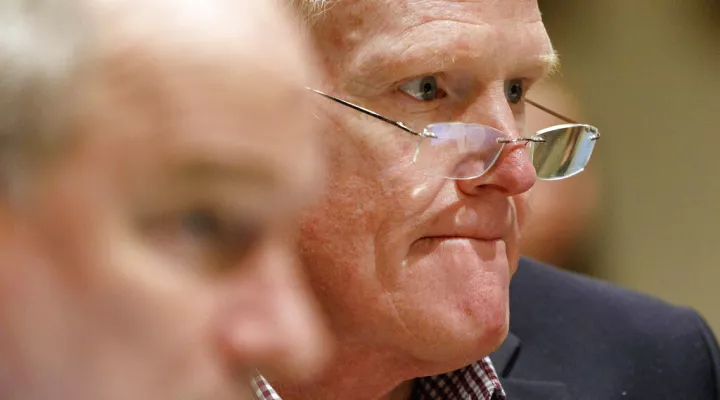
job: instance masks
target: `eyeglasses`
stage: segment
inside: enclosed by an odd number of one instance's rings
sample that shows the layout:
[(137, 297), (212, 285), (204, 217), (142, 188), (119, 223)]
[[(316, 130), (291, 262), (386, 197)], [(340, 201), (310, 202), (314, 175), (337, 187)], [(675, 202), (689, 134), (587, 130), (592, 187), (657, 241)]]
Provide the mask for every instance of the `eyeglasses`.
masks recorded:
[(546, 128), (535, 133), (532, 137), (522, 138), (512, 138), (502, 131), (485, 125), (456, 122), (433, 123), (424, 128), (421, 132), (415, 131), (401, 122), (392, 120), (372, 111), (312, 88), (307, 89), (326, 98), (392, 125), (423, 140), (418, 141), (413, 157), (413, 162), (434, 174), (448, 179), (459, 180), (475, 179), (483, 175), (493, 167), (507, 144), (522, 143), (529, 145), (531, 159), (536, 171), (538, 180), (557, 180), (567, 178), (582, 172), (588, 163), (600, 134), (597, 128), (576, 122), (528, 99), (524, 100), (533, 106), (568, 123)]

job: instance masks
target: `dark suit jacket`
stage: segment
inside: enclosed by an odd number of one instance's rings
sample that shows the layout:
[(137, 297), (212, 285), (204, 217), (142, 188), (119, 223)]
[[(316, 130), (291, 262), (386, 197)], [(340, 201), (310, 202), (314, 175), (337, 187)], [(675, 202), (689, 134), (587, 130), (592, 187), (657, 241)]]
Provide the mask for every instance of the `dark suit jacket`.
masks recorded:
[(658, 399), (701, 400), (720, 398), (720, 353), (714, 336), (702, 318), (692, 309), (673, 306), (653, 298), (541, 264), (524, 258), (511, 284), (511, 311), (510, 334), (505, 343), (491, 357), (510, 400), (570, 399), (575, 400), (654, 400)]

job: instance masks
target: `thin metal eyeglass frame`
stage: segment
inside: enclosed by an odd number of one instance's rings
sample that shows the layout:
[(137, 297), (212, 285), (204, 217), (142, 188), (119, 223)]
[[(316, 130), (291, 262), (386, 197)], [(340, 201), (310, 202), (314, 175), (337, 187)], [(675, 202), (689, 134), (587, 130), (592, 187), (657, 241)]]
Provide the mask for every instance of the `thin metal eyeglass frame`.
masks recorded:
[[(425, 130), (421, 133), (414, 130), (408, 127), (402, 122), (392, 120), (375, 112), (323, 92), (319, 90), (308, 87), (305, 88), (326, 98), (380, 120), (395, 126), (413, 135), (428, 138), (438, 138), (434, 133)], [(525, 102), (567, 123), (573, 124), (582, 125), (576, 121), (556, 112), (529, 99), (525, 99)], [(544, 138), (536, 136), (529, 138), (498, 139), (498, 142), (505, 144), (523, 142), (527, 144), (528, 142), (542, 143), (546, 141)], [(597, 132), (589, 139), (596, 140), (600, 137), (600, 132)]]

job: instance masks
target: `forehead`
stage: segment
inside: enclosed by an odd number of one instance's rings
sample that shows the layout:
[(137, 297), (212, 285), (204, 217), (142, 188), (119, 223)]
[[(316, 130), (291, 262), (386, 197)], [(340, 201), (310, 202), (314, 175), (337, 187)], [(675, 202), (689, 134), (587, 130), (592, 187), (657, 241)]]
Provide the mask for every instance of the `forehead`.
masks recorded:
[[(419, 69), (410, 73), (427, 73), (431, 69), (439, 69), (473, 67), (478, 74), (499, 75), (533, 69), (530, 73), (542, 74), (552, 67), (555, 61), (553, 49), (543, 25), (536, 0), (476, 0), (472, 1), (430, 0), (401, 0), (389, 2), (376, 0), (340, 1), (332, 8), (323, 28), (327, 30), (323, 37), (332, 38), (324, 43), (326, 59), (330, 64), (339, 65), (356, 79), (386, 73), (390, 74), (413, 63)], [(477, 69), (480, 60), (483, 65), (483, 69)]]
[(399, 21), (405, 24), (414, 25), (432, 20), (440, 20), (444, 19), (488, 24), (505, 23), (509, 21), (538, 21), (541, 17), (536, 0), (399, 0), (391, 2), (380, 0), (361, 0), (355, 1), (337, 0), (335, 4), (329, 9), (336, 18), (346, 18), (347, 22), (346, 28), (353, 29), (359, 26), (369, 27), (374, 25), (375, 28), (385, 25), (391, 21)]
[[(107, 160), (129, 168), (145, 159), (146, 164), (179, 171), (201, 171), (203, 176), (214, 174), (226, 180), (261, 182), (273, 190), (291, 189), (284, 179), (293, 171), (298, 181), (312, 179), (311, 172), (296, 168), (309, 163), (314, 146), (314, 130), (310, 129), (313, 120), (309, 102), (302, 102), (303, 87), (312, 76), (311, 67), (302, 42), (291, 34), (287, 21), (273, 14), (271, 21), (284, 27), (265, 37), (256, 31), (260, 22), (247, 23), (242, 29), (213, 30), (213, 26), (181, 24), (188, 29), (182, 36), (172, 35), (175, 30), (167, 27), (156, 30), (154, 24), (163, 24), (163, 20), (148, 20), (148, 27), (128, 29), (113, 28), (103, 36), (104, 54), (88, 81), (87, 96), (81, 96), (87, 107), (80, 119), (95, 153), (106, 152)], [(259, 16), (240, 13), (233, 23)], [(273, 46), (266, 41), (280, 41)], [(212, 31), (203, 35), (203, 29)]]

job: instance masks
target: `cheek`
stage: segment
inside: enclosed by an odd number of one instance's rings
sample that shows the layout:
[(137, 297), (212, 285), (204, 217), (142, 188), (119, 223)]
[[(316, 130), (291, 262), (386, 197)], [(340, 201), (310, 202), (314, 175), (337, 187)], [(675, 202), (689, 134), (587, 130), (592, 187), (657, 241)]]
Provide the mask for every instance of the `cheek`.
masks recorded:
[(343, 243), (347, 248), (362, 247), (371, 254), (400, 245), (398, 241), (405, 240), (407, 230), (413, 226), (413, 221), (431, 205), (443, 184), (444, 180), (430, 177), (413, 163), (413, 156), (419, 140), (395, 128), (386, 128), (381, 124), (362, 118), (350, 120), (335, 118), (324, 136), (326, 147), (329, 171), (325, 194), (320, 203), (307, 214), (304, 236), (322, 238), (325, 246), (331, 241), (352, 238), (349, 243)]
[(66, 207), (59, 207), (46, 214), (46, 228), (44, 232), (44, 245), (54, 261), (62, 268), (62, 278), (70, 295), (76, 297), (81, 304), (94, 304), (101, 308), (107, 308), (109, 319), (113, 315), (132, 320), (125, 323), (118, 323), (117, 327), (142, 327), (161, 326), (163, 318), (182, 317), (193, 313), (188, 311), (205, 306), (200, 296), (204, 291), (203, 280), (194, 272), (180, 265), (172, 265), (168, 256), (152, 246), (128, 221), (129, 217), (119, 211), (119, 204), (93, 201), (80, 203), (63, 203)]
[(313, 205), (305, 210), (300, 221), (301, 231), (301, 243), (308, 253), (315, 253), (317, 249), (321, 249), (323, 253), (335, 254), (351, 257), (367, 253), (378, 225), (378, 219), (377, 210), (378, 206), (377, 187), (358, 176), (346, 176), (338, 180), (335, 172), (332, 177), (323, 196)]
[(384, 232), (406, 226), (408, 220), (421, 213), (433, 201), (438, 189), (413, 164), (411, 155), (415, 145), (408, 141), (394, 141), (385, 139), (376, 144), (362, 143), (335, 143), (336, 147), (331, 150), (328, 178), (324, 195), (319, 204), (308, 215), (307, 228), (328, 229), (345, 238), (352, 237), (356, 240), (373, 237), (382, 236)]
[[(208, 353), (209, 337), (207, 330), (212, 309), (210, 294), (197, 280), (178, 272), (174, 266), (164, 265), (146, 248), (126, 239), (126, 235), (111, 230), (97, 231), (69, 238), (63, 243), (63, 253), (53, 249), (54, 269), (58, 271), (55, 282), (58, 288), (52, 307), (56, 307), (56, 315), (65, 315), (63, 326), (74, 327), (69, 332), (61, 326), (53, 327), (58, 342), (67, 341), (66, 347), (80, 347), (88, 366), (101, 370), (108, 368), (130, 381), (140, 377), (136, 374), (150, 374), (164, 380), (177, 374), (187, 376), (204, 357), (201, 352)], [(83, 337), (93, 337), (91, 343), (77, 343), (77, 332), (84, 332)], [(59, 243), (49, 243), (48, 247), (56, 247)]]
[(72, 288), (81, 289), (89, 284), (93, 274), (98, 273), (108, 262), (104, 239), (106, 235), (105, 229), (107, 224), (106, 217), (103, 207), (99, 207), (97, 203), (92, 201), (79, 203), (57, 196), (54, 203), (48, 207), (39, 207), (34, 216), (34, 229), (41, 235), (42, 245), (44, 249), (54, 262), (62, 266), (62, 277)]
[(362, 268), (370, 270), (375, 268), (376, 259), (394, 257), (395, 250), (400, 250), (415, 219), (428, 207), (437, 193), (438, 187), (413, 165), (412, 156), (418, 142), (413, 137), (392, 127), (388, 128), (363, 118), (343, 120), (336, 115), (330, 115), (332, 122), (323, 135), (328, 163), (328, 173), (324, 193), (317, 203), (307, 210), (302, 221), (302, 250), (306, 257), (317, 260), (322, 255), (326, 262), (357, 264), (362, 259)]
[(101, 255), (94, 264), (94, 272), (87, 274), (84, 287), (77, 291), (84, 295), (79, 300), (94, 306), (87, 316), (88, 331), (95, 329), (95, 337), (99, 346), (129, 348), (133, 350), (126, 355), (111, 354), (109, 360), (118, 368), (132, 370), (135, 363), (141, 363), (146, 374), (169, 381), (193, 377), (188, 382), (206, 373), (217, 360), (214, 354), (217, 344), (212, 330), (217, 310), (214, 292), (209, 284), (197, 275), (182, 269), (184, 265), (170, 265), (164, 257), (138, 239), (121, 234), (107, 236), (113, 241), (94, 254)]

